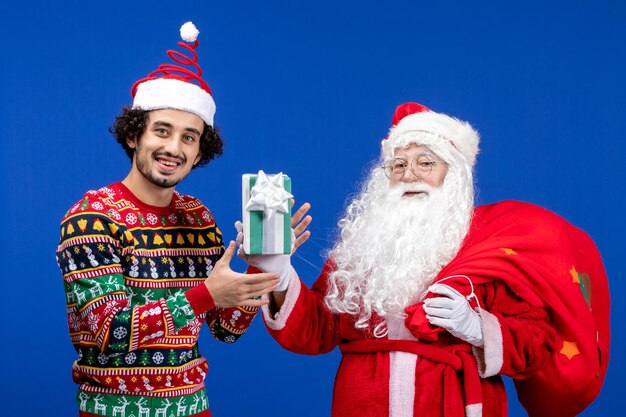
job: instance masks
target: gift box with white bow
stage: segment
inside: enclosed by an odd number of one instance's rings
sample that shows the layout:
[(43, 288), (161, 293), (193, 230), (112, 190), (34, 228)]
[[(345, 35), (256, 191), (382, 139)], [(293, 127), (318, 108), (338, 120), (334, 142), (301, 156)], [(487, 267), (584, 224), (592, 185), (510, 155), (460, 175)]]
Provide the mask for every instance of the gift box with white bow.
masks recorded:
[(291, 180), (288, 176), (281, 173), (273, 175), (267, 175), (262, 170), (255, 174), (242, 174), (242, 211), (244, 240), (243, 247), (246, 254), (291, 254), (291, 197)]

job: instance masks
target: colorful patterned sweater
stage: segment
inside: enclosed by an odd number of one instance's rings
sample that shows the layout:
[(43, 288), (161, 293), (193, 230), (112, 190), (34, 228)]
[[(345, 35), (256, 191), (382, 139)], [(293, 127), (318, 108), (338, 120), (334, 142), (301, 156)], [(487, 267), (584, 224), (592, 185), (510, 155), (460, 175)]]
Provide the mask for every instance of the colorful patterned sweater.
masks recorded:
[(73, 367), (73, 380), (80, 385), (78, 397), (80, 411), (101, 415), (134, 415), (150, 416), (170, 411), (178, 415), (193, 415), (209, 408), (203, 384), (208, 369), (207, 360), (198, 353), (197, 339), (202, 325), (206, 320), (214, 338), (229, 343), (234, 342), (247, 330), (258, 308), (217, 308), (203, 282), (208, 277), (214, 265), (224, 251), (221, 234), (210, 212), (198, 199), (177, 193), (168, 207), (149, 206), (141, 202), (120, 182), (96, 191), (90, 191), (68, 211), (62, 221), (60, 243), (57, 249), (57, 261), (63, 274), (70, 336), (78, 355)]

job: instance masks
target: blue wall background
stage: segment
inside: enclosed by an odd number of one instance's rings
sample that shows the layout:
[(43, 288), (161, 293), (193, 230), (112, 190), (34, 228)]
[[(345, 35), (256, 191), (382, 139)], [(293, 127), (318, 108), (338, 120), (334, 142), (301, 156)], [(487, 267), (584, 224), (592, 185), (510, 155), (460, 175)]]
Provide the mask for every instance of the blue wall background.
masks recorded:
[[(130, 163), (107, 130), (121, 106), (130, 103), (130, 85), (165, 60), (165, 49), (174, 48), (180, 24), (192, 19), (200, 30), (200, 61), (218, 105), (216, 120), (226, 141), (225, 156), (192, 174), (178, 189), (200, 197), (213, 211), (227, 238), (234, 238), (233, 222), (240, 217), (240, 174), (260, 170), (290, 174), (298, 202), (312, 202), (313, 237), (294, 261), (305, 282), (312, 284), (323, 261), (321, 252), (331, 246), (337, 218), (377, 153), (396, 104), (417, 100), (434, 109), (470, 121), (482, 134), (477, 173), (479, 203), (508, 199), (531, 201), (556, 212), (590, 233), (603, 255), (612, 293), (612, 356), (603, 392), (583, 416), (614, 415), (623, 399), (624, 349), (623, 257), (625, 168), (621, 156), (626, 128), (626, 52), (626, 5), (620, 1), (514, 2), (392, 1), (210, 2), (125, 2), (114, 0), (103, 2), (3, 2), (0, 6), (2, 44), (0, 110), (4, 236), (2, 243), (4, 288), (0, 310), (0, 398), (2, 416), (75, 416), (74, 388), (69, 371), (74, 354), (67, 332), (62, 283), (54, 258), (60, 217), (87, 189), (98, 188), (125, 177)], [(328, 416), (338, 353), (308, 358), (283, 351), (266, 333), (259, 318), (236, 345), (219, 345), (205, 331), (200, 340), (211, 367), (207, 383), (214, 416)], [(511, 416), (525, 416), (511, 391)]]

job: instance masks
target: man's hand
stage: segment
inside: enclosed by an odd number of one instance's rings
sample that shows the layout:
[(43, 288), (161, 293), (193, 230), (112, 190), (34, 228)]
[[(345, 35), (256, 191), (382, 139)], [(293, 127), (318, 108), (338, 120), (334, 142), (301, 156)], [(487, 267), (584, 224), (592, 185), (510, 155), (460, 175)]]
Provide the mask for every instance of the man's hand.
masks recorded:
[(212, 297), (216, 305), (220, 307), (247, 306), (261, 306), (268, 303), (268, 300), (253, 299), (274, 290), (279, 282), (279, 276), (275, 273), (243, 274), (232, 271), (230, 267), (230, 263), (236, 247), (235, 242), (231, 241), (220, 260), (216, 263), (210, 275), (204, 282)]
[[(305, 215), (311, 207), (308, 202), (302, 205), (296, 212), (292, 214), (291, 223), (291, 227), (293, 231), (292, 237), (296, 237), (293, 240), (292, 255), (296, 252), (297, 248), (307, 241), (310, 236), (311, 232), (307, 229), (313, 218), (309, 215)], [(295, 201), (296, 200), (292, 199), (292, 206), (295, 205)]]
[(479, 347), (483, 345), (484, 341), (480, 318), (479, 314), (472, 309), (467, 299), (460, 293), (456, 290), (446, 285), (440, 284), (435, 284), (429, 287), (429, 291), (444, 296), (440, 297), (429, 298), (424, 301), (424, 311), (429, 322), (433, 325), (445, 328), (450, 334), (475, 346)]

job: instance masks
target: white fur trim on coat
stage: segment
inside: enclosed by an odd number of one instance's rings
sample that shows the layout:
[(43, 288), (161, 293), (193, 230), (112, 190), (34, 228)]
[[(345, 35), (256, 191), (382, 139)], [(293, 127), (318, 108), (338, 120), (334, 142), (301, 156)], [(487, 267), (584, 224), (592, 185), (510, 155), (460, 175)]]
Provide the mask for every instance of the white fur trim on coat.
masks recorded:
[[(415, 372), (418, 356), (413, 353), (397, 351), (389, 352), (390, 361), (389, 378), (389, 417), (413, 417), (415, 394)], [(391, 340), (417, 340), (404, 324), (404, 320), (398, 317), (391, 315), (386, 319), (388, 330), (388, 338)]]
[(491, 377), (499, 373), (503, 364), (503, 339), (501, 327), (496, 316), (484, 310), (480, 310), (481, 321), (484, 339), (484, 345), (481, 347), (472, 347), (473, 353), (477, 361), (479, 374), (483, 378)]
[[(262, 306), (261, 308), (265, 322), (270, 329), (277, 330), (281, 330), (285, 327), (286, 322), (292, 311), (300, 294), (302, 284), (299, 278), (295, 274), (291, 274), (289, 279), (290, 279), (284, 301), (278, 312), (277, 311), (273, 317), (267, 304)], [(266, 299), (268, 295), (264, 295), (263, 298)]]
[(483, 406), (482, 408), (482, 403), (477, 403), (475, 404), (471, 404), (466, 406), (465, 409), (465, 413), (466, 417), (482, 417), (482, 412)]
[(143, 82), (137, 86), (132, 108), (140, 108), (147, 111), (163, 109), (173, 109), (186, 111), (197, 115), (210, 126), (213, 126), (214, 118), (216, 107), (214, 100), (210, 94), (195, 84), (175, 79), (158, 78)]

